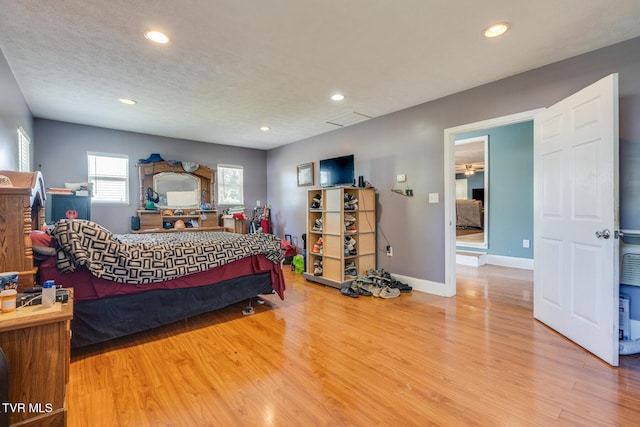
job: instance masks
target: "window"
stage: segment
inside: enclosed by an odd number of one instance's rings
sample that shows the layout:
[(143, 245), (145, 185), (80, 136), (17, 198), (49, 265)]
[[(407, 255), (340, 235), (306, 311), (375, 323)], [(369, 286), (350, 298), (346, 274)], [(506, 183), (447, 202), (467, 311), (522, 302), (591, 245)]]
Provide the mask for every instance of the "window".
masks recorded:
[(88, 180), (93, 186), (92, 201), (108, 203), (129, 203), (129, 198), (128, 157), (124, 155), (88, 152)]
[(18, 171), (23, 172), (30, 172), (31, 155), (30, 157), (31, 148), (30, 146), (31, 142), (29, 137), (25, 130), (21, 127), (18, 127), (17, 134), (18, 132)]
[(217, 170), (218, 202), (221, 205), (226, 205), (243, 204), (243, 166), (223, 165), (218, 165)]

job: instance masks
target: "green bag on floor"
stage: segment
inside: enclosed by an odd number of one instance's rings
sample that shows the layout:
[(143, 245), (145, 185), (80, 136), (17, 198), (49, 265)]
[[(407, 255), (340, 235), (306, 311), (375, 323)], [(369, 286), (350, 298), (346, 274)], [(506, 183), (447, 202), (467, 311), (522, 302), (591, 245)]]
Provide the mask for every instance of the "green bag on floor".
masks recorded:
[(304, 261), (303, 256), (298, 254), (293, 257), (293, 261), (292, 262), (296, 273), (300, 274), (304, 272)]

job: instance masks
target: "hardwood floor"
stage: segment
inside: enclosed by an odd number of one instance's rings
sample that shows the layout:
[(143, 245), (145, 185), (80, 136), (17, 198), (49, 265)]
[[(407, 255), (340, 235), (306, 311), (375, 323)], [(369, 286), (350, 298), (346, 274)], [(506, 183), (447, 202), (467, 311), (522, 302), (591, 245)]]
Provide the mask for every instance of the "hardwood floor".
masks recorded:
[(621, 368), (612, 368), (532, 318), (532, 272), (492, 266), (472, 267), (458, 266), (458, 296), (449, 299), (416, 292), (388, 300), (366, 297), (355, 299), (342, 296), (337, 290), (310, 283), (287, 269), (286, 301), (266, 295), (264, 305), (254, 305), (255, 315), (242, 316), (244, 303), (146, 333), (73, 352), (67, 396), (68, 426), (453, 426), (555, 426), (628, 426), (640, 424), (640, 356), (621, 356)]

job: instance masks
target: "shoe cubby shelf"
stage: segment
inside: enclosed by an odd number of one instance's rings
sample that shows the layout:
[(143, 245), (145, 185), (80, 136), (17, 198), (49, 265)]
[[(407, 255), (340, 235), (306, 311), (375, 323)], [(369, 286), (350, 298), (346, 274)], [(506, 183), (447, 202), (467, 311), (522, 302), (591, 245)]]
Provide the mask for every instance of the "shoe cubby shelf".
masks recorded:
[(307, 280), (338, 288), (349, 283), (359, 275), (365, 275), (367, 270), (376, 269), (376, 213), (375, 188), (342, 187), (308, 190), (306, 230), (307, 234), (306, 247), (307, 261), (304, 276)]

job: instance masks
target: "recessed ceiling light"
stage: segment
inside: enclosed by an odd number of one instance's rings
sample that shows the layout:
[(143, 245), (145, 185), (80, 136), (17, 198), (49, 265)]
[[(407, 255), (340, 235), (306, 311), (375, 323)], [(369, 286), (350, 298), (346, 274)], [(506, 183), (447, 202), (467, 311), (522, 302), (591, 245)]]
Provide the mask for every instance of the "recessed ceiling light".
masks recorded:
[(261, 130), (265, 132), (267, 132), (271, 130), (272, 129), (268, 126), (261, 126), (260, 129)]
[(337, 101), (342, 101), (344, 99), (344, 95), (337, 93), (331, 96), (331, 98), (332, 100)]
[(482, 31), (483, 35), (488, 38), (492, 38), (497, 37), (503, 34), (509, 30), (510, 26), (507, 22), (503, 22), (501, 23), (493, 24)]
[(165, 44), (169, 42), (169, 38), (166, 34), (159, 31), (152, 30), (150, 31), (145, 32), (145, 36), (148, 40), (161, 44)]
[(121, 98), (117, 100), (123, 104), (130, 105), (134, 105), (138, 102), (132, 99), (125, 98)]

